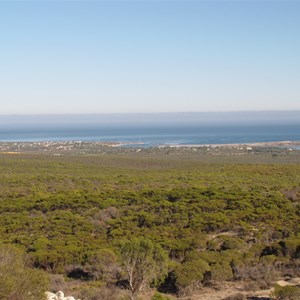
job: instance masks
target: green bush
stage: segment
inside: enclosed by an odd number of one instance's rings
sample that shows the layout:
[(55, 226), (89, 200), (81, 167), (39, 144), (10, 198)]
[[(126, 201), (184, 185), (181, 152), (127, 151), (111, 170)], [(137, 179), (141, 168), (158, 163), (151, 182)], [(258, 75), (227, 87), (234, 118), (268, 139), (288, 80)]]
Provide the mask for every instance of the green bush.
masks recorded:
[(89, 273), (93, 278), (95, 280), (100, 280), (109, 283), (115, 280), (116, 275), (117, 271), (117, 257), (113, 250), (104, 248), (105, 249), (101, 249), (89, 256), (85, 265), (85, 271)]
[(292, 258), (300, 258), (300, 239), (290, 239), (285, 241), (284, 246), (285, 255), (287, 255), (291, 257)]
[(151, 299), (152, 300), (170, 300), (170, 298), (161, 294), (157, 292), (155, 292), (155, 293)]
[(273, 297), (273, 299), (280, 300), (299, 300), (300, 298), (300, 288), (292, 286), (287, 286), (281, 287), (283, 286), (276, 285), (273, 292), (272, 291), (271, 297)]
[(120, 245), (120, 257), (122, 266), (129, 284), (128, 285), (131, 295), (130, 299), (133, 300), (137, 299), (138, 293), (144, 288), (153, 283), (159, 283), (166, 276), (168, 269), (168, 257), (166, 253), (159, 244), (155, 243), (148, 239), (144, 238), (135, 238), (135, 239), (123, 241)]
[(199, 286), (202, 282), (206, 273), (210, 271), (210, 267), (207, 262), (200, 258), (198, 253), (194, 251), (187, 256), (187, 261), (184, 262), (176, 267), (175, 270), (176, 285), (180, 292), (187, 288), (191, 288), (194, 286)]
[(13, 246), (7, 245), (2, 245), (0, 248), (0, 299), (9, 299), (28, 300), (45, 299), (45, 292), (48, 288), (49, 280), (47, 275), (43, 272), (39, 270), (29, 268), (25, 265), (25, 261), (23, 253), (18, 249)]
[(233, 278), (233, 274), (232, 269), (229, 263), (225, 261), (223, 262), (218, 262), (211, 266), (211, 275), (213, 280), (218, 281), (223, 281), (230, 280)]

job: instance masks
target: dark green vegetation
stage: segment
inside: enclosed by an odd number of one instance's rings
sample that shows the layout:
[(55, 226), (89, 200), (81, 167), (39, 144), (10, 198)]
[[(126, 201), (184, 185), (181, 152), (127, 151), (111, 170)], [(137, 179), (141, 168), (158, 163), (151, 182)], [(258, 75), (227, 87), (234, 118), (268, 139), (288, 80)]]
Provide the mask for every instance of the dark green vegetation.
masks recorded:
[[(249, 280), (266, 286), (279, 275), (300, 276), (300, 164), (296, 162), (299, 156), (294, 155), (294, 163), (282, 163), (280, 156), (274, 157), (270, 155), (267, 160), (275, 163), (255, 163), (259, 160), (252, 156), (242, 158), (249, 163), (236, 162), (232, 157), (209, 162), (187, 152), (179, 155), (158, 155), (134, 153), (92, 156), (0, 155), (0, 243), (13, 245), (26, 251), (31, 259), (31, 265), (52, 274), (62, 274), (73, 295), (79, 295), (88, 299), (118, 299), (118, 293), (114, 291), (116, 286), (128, 286), (121, 246), (124, 241), (139, 237), (146, 237), (169, 255), (168, 273), (164, 278), (154, 277), (150, 285), (157, 287), (160, 292), (182, 295), (191, 293), (203, 285), (215, 285), (227, 280)], [(154, 299), (162, 299), (166, 297), (157, 293)]]

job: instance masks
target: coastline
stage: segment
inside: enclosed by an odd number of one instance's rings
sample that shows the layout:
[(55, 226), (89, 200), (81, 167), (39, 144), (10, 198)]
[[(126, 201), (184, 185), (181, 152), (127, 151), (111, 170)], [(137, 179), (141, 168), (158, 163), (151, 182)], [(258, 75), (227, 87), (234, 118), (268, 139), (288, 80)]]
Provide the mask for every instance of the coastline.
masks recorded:
[(264, 142), (244, 143), (235, 143), (219, 144), (221, 143), (215, 144), (183, 144), (167, 145), (162, 147), (178, 147), (176, 148), (187, 147), (191, 148), (194, 147), (224, 147), (228, 148), (245, 147), (273, 147), (294, 146), (300, 146), (300, 141), (275, 141), (271, 142)]
[(176, 151), (180, 152), (184, 151), (193, 152), (197, 150), (203, 154), (206, 153), (210, 153), (214, 154), (222, 152), (223, 153), (232, 154), (240, 152), (244, 154), (269, 151), (300, 151), (300, 141), (280, 141), (266, 142), (244, 143), (230, 143), (222, 144), (218, 143), (214, 144), (156, 144), (147, 144), (147, 142), (139, 142), (129, 141), (125, 142), (113, 141), (108, 142), (92, 141), (80, 141), (60, 141), (8, 142), (0, 142), (0, 154), (5, 154), (40, 153), (56, 155), (68, 155), (72, 154), (79, 155), (100, 154), (117, 153), (140, 152), (151, 152), (155, 153), (172, 151)]
[(126, 141), (122, 142), (118, 141), (102, 141), (66, 140), (62, 140), (58, 141), (0, 141), (0, 151), (5, 146), (9, 147), (14, 146), (19, 148), (23, 146), (39, 147), (44, 148), (49, 148), (54, 147), (58, 150), (62, 149), (66, 149), (73, 145), (78, 147), (90, 145), (90, 146), (113, 147), (124, 147), (129, 146), (150, 145), (146, 148), (199, 148), (203, 147), (205, 148), (209, 147), (216, 148), (216, 147), (223, 148), (254, 147), (281, 147), (296, 146), (300, 146), (300, 141), (278, 141), (239, 143), (216, 143), (194, 144), (152, 144), (147, 144), (146, 142), (130, 141)]

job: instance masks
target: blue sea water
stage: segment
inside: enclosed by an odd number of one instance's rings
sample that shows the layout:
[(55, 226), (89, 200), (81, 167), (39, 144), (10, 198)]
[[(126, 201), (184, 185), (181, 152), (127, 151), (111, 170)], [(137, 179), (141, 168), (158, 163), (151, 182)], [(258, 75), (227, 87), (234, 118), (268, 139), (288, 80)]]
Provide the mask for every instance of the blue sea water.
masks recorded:
[(124, 125), (120, 126), (94, 125), (86, 125), (72, 124), (72, 126), (24, 126), (20, 125), (11, 127), (7, 126), (0, 126), (0, 141), (65, 141), (89, 141), (112, 142), (118, 142), (127, 143), (127, 147), (133, 146), (144, 147), (149, 147), (163, 145), (187, 145), (210, 144), (252, 143), (259, 142), (294, 141), (300, 141), (300, 122), (293, 124), (269, 124), (253, 125), (237, 124), (231, 125), (221, 124), (215, 125), (195, 124), (178, 126), (154, 125), (140, 126)]

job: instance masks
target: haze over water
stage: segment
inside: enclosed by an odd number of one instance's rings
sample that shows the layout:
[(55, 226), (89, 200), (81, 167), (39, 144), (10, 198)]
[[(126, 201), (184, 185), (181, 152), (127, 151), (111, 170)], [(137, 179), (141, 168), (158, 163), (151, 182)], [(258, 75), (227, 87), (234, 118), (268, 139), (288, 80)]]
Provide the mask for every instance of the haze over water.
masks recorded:
[(8, 116), (0, 116), (0, 141), (82, 141), (136, 143), (140, 146), (147, 147), (162, 145), (185, 145), (247, 143), (285, 141), (300, 141), (300, 112), (238, 112), (234, 113), (188, 113), (138, 114), (84, 115)]

